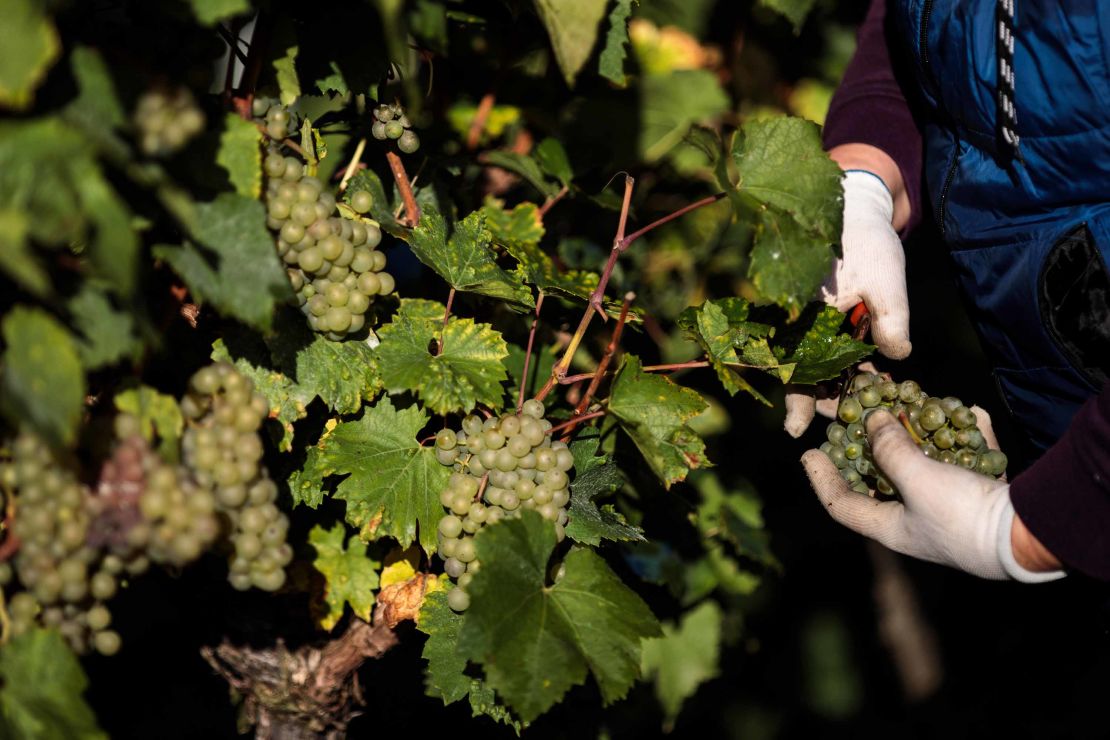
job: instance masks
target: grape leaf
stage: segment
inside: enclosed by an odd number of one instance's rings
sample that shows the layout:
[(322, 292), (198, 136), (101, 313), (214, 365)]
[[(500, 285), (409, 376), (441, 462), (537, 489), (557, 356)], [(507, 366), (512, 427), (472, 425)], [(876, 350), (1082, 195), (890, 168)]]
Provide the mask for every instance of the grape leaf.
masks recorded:
[(248, 12), (251, 8), (249, 0), (189, 0), (194, 15), (200, 23), (206, 26), (210, 26), (236, 15)]
[(792, 217), (802, 229), (830, 245), (839, 241), (841, 233), (843, 202), (840, 167), (829, 158), (821, 143), (820, 127), (810, 121), (792, 117), (779, 117), (745, 122), (733, 142), (732, 157), (739, 174), (738, 186), (741, 192), (753, 197), (762, 204)]
[(425, 208), (419, 222), (408, 237), (411, 249), (420, 261), (433, 269), (456, 290), (473, 292), (530, 307), (535, 306), (531, 294), (518, 280), (497, 266), (491, 246), (492, 238), (481, 211), (476, 211), (455, 224), (454, 233), (448, 237), (446, 221), (435, 209)]
[(274, 58), (272, 64), (279, 89), (279, 97), (282, 104), (287, 106), (294, 105), (301, 93), (301, 89), (296, 64), (299, 48), (296, 44), (291, 44), (285, 47), (284, 52)]
[[(688, 336), (699, 344), (706, 353), (710, 363), (722, 384), (731, 396), (742, 390), (770, 407), (771, 403), (741, 375), (739, 366), (741, 361), (736, 348), (744, 346), (751, 338), (750, 324), (743, 319), (734, 320), (727, 314), (723, 305), (728, 306), (733, 315), (747, 316), (747, 302), (739, 298), (733, 298), (722, 301), (722, 306), (708, 299), (701, 307), (688, 307), (678, 318), (678, 325), (686, 330)], [(777, 365), (777, 361), (772, 357), (772, 362)]]
[(49, 276), (33, 254), (27, 239), (30, 226), (27, 214), (24, 210), (0, 208), (0, 270), (4, 271), (21, 286), (37, 297), (45, 296), (51, 289)]
[(82, 336), (77, 345), (82, 364), (86, 369), (91, 370), (115, 363), (129, 355), (133, 355), (142, 348), (135, 335), (132, 315), (114, 307), (108, 295), (92, 282), (88, 282), (68, 301), (67, 306), (75, 327)]
[(157, 449), (164, 459), (171, 462), (176, 462), (179, 456), (179, 440), (184, 430), (184, 420), (177, 402), (173, 396), (160, 393), (154, 389), (144, 385), (117, 393), (114, 399), (115, 408), (120, 412), (129, 414), (138, 419), (143, 437), (150, 443), (158, 442)]
[(291, 451), (294, 432), (294, 423), (307, 415), (307, 406), (318, 394), (303, 387), (272, 367), (273, 362), (265, 344), (261, 339), (243, 332), (236, 332), (232, 330), (214, 342), (211, 357), (214, 361), (222, 361), (234, 364), (237, 369), (254, 383), (255, 390), (267, 399), (269, 406), (269, 418), (276, 420), (283, 431), (278, 444), (279, 451)]
[(831, 242), (806, 230), (790, 215), (774, 208), (767, 208), (759, 212), (754, 246), (751, 252), (748, 274), (761, 294), (786, 309), (791, 321), (799, 316), (803, 305), (812, 298), (831, 270), (834, 258)]
[(522, 177), (533, 186), (545, 197), (549, 198), (554, 196), (560, 189), (557, 185), (549, 181), (536, 159), (527, 155), (501, 150), (495, 150), (484, 153), (482, 157), (482, 163), (503, 168), (512, 172)]
[(574, 173), (567, 154), (562, 144), (556, 138), (548, 137), (539, 142), (531, 152), (536, 162), (545, 174), (556, 179), (563, 187), (569, 187), (574, 176)]
[(783, 15), (793, 26), (795, 33), (799, 33), (806, 18), (816, 4), (816, 0), (760, 0), (761, 4)]
[(312, 566), (325, 578), (325, 592), (324, 597), (328, 610), (318, 621), (323, 629), (331, 631), (343, 616), (345, 605), (349, 604), (355, 616), (369, 622), (375, 602), (374, 590), (380, 585), (377, 570), (381, 564), (367, 556), (367, 545), (353, 536), (348, 539), (346, 525), (337, 522), (330, 530), (318, 524), (309, 532), (308, 542), (316, 550)]
[(568, 85), (572, 88), (578, 74), (590, 56), (598, 36), (600, 23), (604, 17), (608, 0), (535, 0), (537, 11), (546, 28), (552, 44), (557, 62)]
[[(616, 464), (606, 461), (597, 463), (583, 471), (576, 471), (574, 480), (571, 484), (571, 495), (568, 524), (566, 530), (567, 536), (579, 543), (596, 546), (604, 539), (614, 541), (646, 541), (640, 528), (630, 524), (609, 504), (599, 509), (593, 498), (607, 495), (619, 489), (624, 483), (624, 477)], [(603, 461), (599, 456), (593, 460)]]
[(684, 139), (693, 125), (713, 118), (728, 110), (730, 102), (713, 73), (705, 70), (678, 70), (668, 74), (645, 76), (640, 85), (640, 108), (642, 120), (640, 130), (640, 151), (646, 162), (653, 162), (662, 158)]
[(203, 250), (188, 241), (181, 248), (165, 245), (155, 247), (154, 254), (168, 262), (183, 279), (196, 299), (211, 303), (219, 310), (256, 328), (269, 329), (275, 306), (292, 299), (291, 286), (274, 247), (273, 238), (265, 226), (265, 209), (260, 202), (235, 194), (223, 193), (210, 203), (197, 204), (192, 236), (207, 249)]
[(449, 608), (446, 597), (446, 589), (428, 594), (424, 601), (416, 628), (428, 636), (424, 646), (422, 656), (427, 662), (425, 678), (427, 696), (442, 698), (445, 706), (469, 696), (473, 716), (486, 715), (499, 722), (510, 725), (519, 733), (527, 724), (516, 720), (504, 706), (497, 702), (493, 690), (481, 680), (466, 675), (467, 660), (457, 649), (458, 638), (464, 617)]
[(30, 740), (106, 740), (108, 736), (97, 727), (96, 716), (83, 697), (88, 680), (78, 661), (57, 631), (38, 629), (13, 637), (0, 652), (0, 736)]
[(444, 512), (438, 498), (450, 476), (450, 469), (438, 463), (431, 447), (422, 447), (415, 437), (428, 421), (428, 415), (416, 406), (398, 410), (384, 397), (373, 406), (367, 407), (359, 418), (338, 424), (310, 449), (303, 467), (290, 478), (290, 488), (295, 500), (315, 508), (322, 500), (323, 480), (330, 476), (346, 476), (338, 484), (334, 497), (347, 502), (346, 520), (360, 530), (361, 538), (369, 541), (385, 536), (393, 536), (404, 548), (416, 541), (419, 526), (419, 542), (428, 554), (434, 553), (437, 544), (436, 527)]
[(45, 13), (46, 7), (43, 3), (32, 0), (7, 0), (3, 10), (3, 21), (0, 25), (0, 49), (4, 50), (0, 57), (0, 108), (26, 109), (32, 103), (34, 92), (61, 51), (61, 44), (53, 24)]
[(624, 63), (627, 55), (628, 33), (628, 20), (631, 13), (633, 0), (617, 0), (609, 14), (609, 29), (606, 36), (605, 44), (599, 58), (599, 74), (620, 87), (625, 87), (627, 83), (627, 77), (624, 71)]
[(703, 440), (687, 425), (688, 421), (706, 408), (707, 404), (697, 392), (676, 384), (668, 378), (643, 372), (641, 361), (635, 355), (627, 354), (613, 382), (608, 408), (610, 413), (635, 443), (652, 469), (668, 489), (673, 482), (684, 480), (689, 471), (709, 465)]
[(641, 640), (659, 634), (659, 625), (644, 602), (617, 577), (602, 558), (589, 549), (574, 549), (565, 557), (563, 578), (550, 587), (546, 583), (549, 559), (556, 544), (554, 527), (533, 511), (524, 511), (520, 519), (506, 520), (479, 533), (475, 541), (482, 566), (468, 588), (472, 599), (459, 635), (458, 650), (485, 668), (487, 684), (525, 721), (530, 722), (560, 700), (569, 688), (584, 682), (588, 671), (595, 677), (606, 705), (622, 698), (639, 675)]
[(68, 105), (67, 114), (79, 117), (86, 128), (95, 127), (111, 129), (125, 124), (126, 116), (117, 96), (115, 86), (108, 68), (99, 52), (89, 46), (76, 46), (70, 56), (70, 64), (78, 89), (78, 96)]
[(812, 384), (837, 377), (842, 370), (860, 361), (875, 349), (872, 345), (854, 339), (848, 334), (840, 332), (845, 318), (834, 306), (822, 306), (814, 315), (812, 321), (801, 336), (796, 338), (785, 337), (775, 351), (782, 361), (793, 363), (796, 367), (789, 381), (800, 384)]
[(713, 601), (706, 601), (683, 615), (679, 624), (668, 622), (662, 625), (663, 636), (645, 641), (643, 647), (642, 669), (644, 677), (654, 679), (656, 695), (664, 710), (665, 720), (664, 731), (669, 731), (678, 715), (685, 700), (694, 695), (700, 685), (718, 676), (722, 618), (721, 608)]
[[(371, 400), (382, 387), (374, 352), (365, 341), (354, 340), (332, 341), (311, 330), (297, 311), (287, 311), (280, 314), (273, 334), (265, 338), (276, 368), (295, 384), (297, 389), (290, 400), (295, 405), (308, 403), (313, 396), (318, 396), (330, 409), (341, 414), (354, 413), (361, 407), (363, 400)], [(296, 414), (290, 410), (289, 417)], [(275, 399), (270, 397), (272, 405)]]
[(83, 409), (85, 397), (85, 380), (76, 343), (65, 327), (42, 309), (17, 306), (8, 312), (0, 326), (6, 348), (3, 354), (0, 385), (4, 391), (0, 403), (14, 427), (27, 424), (55, 444), (67, 444), (72, 441)]
[(227, 173), (235, 192), (241, 195), (256, 199), (260, 196), (262, 183), (261, 152), (260, 142), (262, 135), (253, 121), (244, 119), (233, 113), (228, 113), (225, 117), (224, 129), (221, 134), (219, 147), (215, 160)]
[(727, 490), (716, 475), (700, 474), (692, 480), (701, 497), (697, 512), (697, 526), (706, 538), (717, 538), (731, 543), (739, 555), (779, 570), (781, 566), (771, 550), (769, 536), (765, 529), (760, 500), (756, 492), (747, 481), (741, 481), (741, 486), (734, 490)]
[[(391, 323), (378, 329), (381, 342), (375, 353), (383, 384), (391, 391), (411, 391), (416, 393), (428, 408), (438, 414), (472, 410), (479, 403), (495, 409), (501, 408), (505, 391), (501, 384), (507, 376), (503, 361), (509, 352), (502, 336), (489, 325), (452, 316), (444, 329), (443, 324), (444, 306), (438, 302), (415, 299), (402, 299), (400, 308)], [(434, 355), (435, 341), (442, 335), (444, 351)]]

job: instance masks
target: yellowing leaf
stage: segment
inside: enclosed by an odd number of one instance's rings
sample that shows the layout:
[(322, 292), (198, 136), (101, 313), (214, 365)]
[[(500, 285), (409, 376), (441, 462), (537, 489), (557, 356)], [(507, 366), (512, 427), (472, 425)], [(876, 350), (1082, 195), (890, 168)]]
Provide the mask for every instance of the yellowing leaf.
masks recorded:
[(326, 583), (324, 597), (328, 610), (318, 621), (322, 629), (331, 630), (343, 616), (345, 605), (350, 604), (354, 615), (369, 622), (375, 601), (374, 591), (380, 585), (377, 570), (380, 564), (366, 555), (367, 545), (352, 536), (348, 539), (346, 526), (338, 522), (329, 530), (318, 524), (310, 531), (308, 539), (316, 553), (312, 566), (324, 576)]

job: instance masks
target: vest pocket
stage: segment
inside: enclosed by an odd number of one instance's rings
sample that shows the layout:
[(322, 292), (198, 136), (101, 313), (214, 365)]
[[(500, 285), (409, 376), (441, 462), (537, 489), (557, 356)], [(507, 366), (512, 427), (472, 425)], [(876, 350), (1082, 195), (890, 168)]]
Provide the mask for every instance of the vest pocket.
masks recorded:
[(1094, 387), (1101, 387), (1110, 375), (1110, 274), (1088, 226), (1084, 223), (1069, 232), (1052, 247), (1045, 259), (1038, 281), (1038, 297), (1042, 322), (1060, 350), (1076, 370)]

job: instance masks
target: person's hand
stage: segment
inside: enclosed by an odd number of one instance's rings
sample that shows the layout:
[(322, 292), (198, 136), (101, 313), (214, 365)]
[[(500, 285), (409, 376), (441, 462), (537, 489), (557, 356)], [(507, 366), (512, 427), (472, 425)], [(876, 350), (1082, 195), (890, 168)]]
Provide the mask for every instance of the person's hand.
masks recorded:
[[(843, 181), (844, 201), (841, 258), (836, 261), (833, 272), (822, 287), (822, 299), (842, 312), (847, 312), (862, 301), (871, 315), (871, 335), (880, 353), (892, 359), (902, 359), (909, 355), (912, 347), (909, 337), (909, 312), (906, 283), (904, 250), (893, 224), (894, 200), (880, 176), (865, 171), (847, 170)], [(812, 420), (814, 413), (813, 388), (788, 385), (784, 428), (794, 437), (800, 436)]]
[[(795, 438), (800, 437), (810, 425), (817, 413), (830, 420), (836, 418), (839, 397), (819, 398), (815, 396), (816, 386), (800, 386), (788, 384), (786, 390), (785, 404), (786, 412), (784, 423), (785, 430)], [(859, 372), (878, 373), (877, 369), (870, 361), (858, 365)]]
[[(1063, 577), (1063, 571), (1033, 572), (1020, 566), (1014, 556), (1011, 535), (1015, 517), (1009, 494), (1009, 484), (956, 466), (930, 459), (918, 448), (900, 422), (886, 410), (870, 413), (866, 426), (875, 462), (902, 497), (902, 501), (880, 501), (852, 490), (832, 462), (821, 450), (809, 450), (801, 459), (815, 492), (831, 516), (841, 524), (898, 552), (924, 560), (944, 564), (983, 578), (1041, 582)], [(974, 408), (985, 437), (994, 444), (988, 416), (980, 409)]]

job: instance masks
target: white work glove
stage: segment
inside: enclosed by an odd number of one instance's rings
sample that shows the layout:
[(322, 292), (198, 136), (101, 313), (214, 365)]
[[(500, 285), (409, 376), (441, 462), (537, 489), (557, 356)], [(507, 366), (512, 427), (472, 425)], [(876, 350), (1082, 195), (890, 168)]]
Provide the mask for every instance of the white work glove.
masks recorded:
[[(879, 176), (860, 170), (848, 170), (843, 179), (844, 201), (842, 237), (842, 257), (837, 260), (832, 274), (822, 287), (822, 299), (842, 312), (847, 312), (862, 301), (871, 315), (871, 335), (879, 351), (890, 359), (902, 359), (910, 354), (909, 317), (905, 270), (905, 258), (901, 241), (892, 224), (894, 207), (892, 196)], [(794, 437), (801, 436), (814, 417), (813, 388), (804, 386), (789, 386), (787, 390), (785, 430)]]
[[(1062, 571), (1039, 573), (1026, 570), (1016, 562), (1010, 542), (1014, 511), (1009, 495), (1009, 484), (960, 467), (928, 458), (913, 441), (901, 423), (885, 410), (869, 414), (866, 425), (875, 463), (901, 495), (903, 501), (880, 501), (851, 489), (831, 460), (820, 450), (807, 451), (801, 459), (814, 490), (830, 515), (841, 524), (898, 552), (923, 560), (950, 566), (983, 578), (1000, 580), (1011, 579), (1031, 583), (1054, 580), (1066, 574)], [(984, 436), (993, 442), (988, 415), (975, 408)]]

